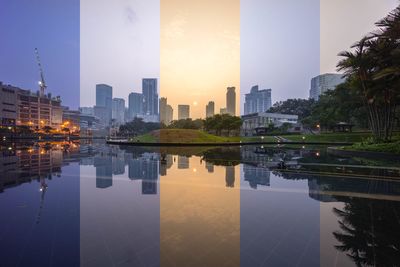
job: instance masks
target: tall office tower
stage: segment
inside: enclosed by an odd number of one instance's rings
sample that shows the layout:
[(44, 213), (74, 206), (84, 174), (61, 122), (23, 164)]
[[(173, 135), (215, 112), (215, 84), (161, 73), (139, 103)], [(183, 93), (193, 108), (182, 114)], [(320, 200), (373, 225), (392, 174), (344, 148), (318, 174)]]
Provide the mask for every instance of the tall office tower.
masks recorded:
[(342, 74), (337, 74), (325, 73), (327, 74), (320, 75), (313, 78), (312, 77), (311, 84), (311, 88), (309, 94), (309, 98), (318, 101), (320, 96), (321, 95), (325, 93), (326, 91), (335, 89), (336, 86), (344, 82), (346, 80), (345, 79)]
[(166, 108), (166, 124), (168, 125), (172, 122), (173, 118), (173, 109), (171, 105), (167, 105)]
[(112, 103), (112, 119), (118, 124), (123, 124), (125, 121), (125, 100), (121, 98), (113, 98)]
[(159, 101), (159, 108), (160, 122), (166, 124), (167, 124), (166, 119), (167, 100), (167, 98), (163, 97), (161, 97)]
[(188, 105), (178, 105), (178, 120), (190, 118), (190, 106)]
[(227, 109), (225, 108), (220, 108), (220, 113), (221, 115), (226, 114), (227, 114)]
[(142, 115), (143, 113), (143, 95), (139, 93), (135, 93), (133, 92), (129, 94), (128, 107), (128, 112), (130, 121), (131, 120), (139, 115)]
[(259, 90), (259, 89), (258, 85), (254, 85), (251, 89), (250, 93), (246, 94), (245, 93), (244, 113), (245, 115), (254, 113), (265, 112), (272, 106), (271, 93), (272, 89), (267, 89)]
[(104, 84), (97, 84), (96, 87), (96, 105), (97, 109), (94, 109), (98, 111), (102, 110), (101, 114), (99, 113), (95, 114), (103, 123), (106, 127), (109, 126), (112, 116), (112, 87), (108, 85)]
[(214, 116), (215, 110), (215, 105), (214, 101), (209, 101), (207, 105), (206, 106), (206, 117), (210, 117)]
[(144, 115), (158, 115), (158, 102), (157, 83), (157, 79), (153, 78), (144, 78), (146, 79), (142, 79), (142, 83), (143, 105), (143, 111)]
[(235, 87), (229, 87), (227, 88), (226, 99), (226, 109), (227, 113), (233, 116), (235, 116), (236, 112), (236, 98)]

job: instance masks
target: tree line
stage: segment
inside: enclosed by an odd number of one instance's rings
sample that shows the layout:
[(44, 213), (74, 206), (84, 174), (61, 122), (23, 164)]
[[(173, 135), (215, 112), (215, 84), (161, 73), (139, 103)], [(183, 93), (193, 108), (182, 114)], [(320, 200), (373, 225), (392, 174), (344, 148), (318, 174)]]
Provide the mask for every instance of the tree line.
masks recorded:
[(168, 125), (162, 123), (154, 122), (144, 122), (142, 118), (134, 118), (132, 121), (120, 126), (119, 129), (119, 134), (123, 136), (132, 136), (141, 135), (155, 130), (162, 129), (191, 129), (204, 130), (219, 135), (225, 134), (230, 135), (234, 133), (238, 135), (240, 132), (240, 128), (242, 124), (242, 121), (240, 117), (232, 116), (228, 114), (218, 114), (211, 117), (204, 119), (197, 119), (193, 120), (189, 118), (188, 119), (174, 120)]

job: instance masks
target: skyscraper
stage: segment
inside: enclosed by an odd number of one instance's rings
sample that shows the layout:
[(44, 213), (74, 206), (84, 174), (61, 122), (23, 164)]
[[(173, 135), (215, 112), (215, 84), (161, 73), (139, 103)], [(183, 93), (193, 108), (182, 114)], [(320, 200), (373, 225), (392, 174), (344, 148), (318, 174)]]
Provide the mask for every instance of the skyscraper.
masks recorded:
[(265, 112), (272, 106), (271, 93), (272, 89), (267, 89), (259, 90), (259, 89), (258, 85), (254, 85), (251, 89), (250, 93), (246, 94), (245, 93), (244, 113), (245, 115), (254, 113)]
[(144, 78), (146, 79), (142, 79), (142, 84), (143, 104), (143, 111), (144, 115), (158, 115), (158, 102), (157, 83), (157, 79), (153, 78)]
[(226, 112), (231, 115), (234, 116), (235, 116), (236, 112), (236, 98), (235, 87), (229, 87), (227, 88), (226, 99)]
[(167, 98), (161, 97), (163, 98), (160, 98), (159, 104), (160, 122), (165, 123), (163, 124), (169, 125), (171, 122), (173, 118), (173, 110), (171, 106), (167, 104)]
[(167, 105), (166, 108), (166, 117), (165, 115), (166, 119), (165, 117), (166, 121), (167, 126), (168, 125), (172, 122), (173, 118), (173, 109), (171, 105)]
[(210, 117), (214, 116), (215, 112), (215, 105), (214, 101), (209, 101), (207, 105), (206, 106), (206, 117)]
[(320, 75), (313, 78), (312, 77), (311, 83), (311, 87), (310, 91), (309, 96), (310, 99), (319, 100), (320, 95), (324, 94), (326, 91), (330, 90), (335, 89), (336, 86), (344, 82), (345, 80), (342, 74), (337, 74), (325, 73), (327, 74)]
[(190, 118), (190, 106), (188, 105), (178, 105), (178, 120)]
[(129, 94), (128, 112), (130, 120), (138, 116), (143, 114), (143, 95), (139, 93), (135, 93), (133, 92)]
[(97, 84), (96, 87), (96, 107), (99, 107), (94, 111), (98, 111), (102, 110), (101, 114), (99, 113), (95, 114), (104, 124), (105, 126), (109, 126), (112, 116), (112, 87), (108, 85), (104, 84)]
[(118, 124), (123, 124), (125, 121), (125, 100), (121, 98), (113, 98), (112, 103), (112, 119)]
[(159, 108), (160, 118), (160, 122), (164, 123), (165, 125), (166, 123), (166, 112), (167, 102), (167, 98), (163, 97), (161, 97), (159, 101)]

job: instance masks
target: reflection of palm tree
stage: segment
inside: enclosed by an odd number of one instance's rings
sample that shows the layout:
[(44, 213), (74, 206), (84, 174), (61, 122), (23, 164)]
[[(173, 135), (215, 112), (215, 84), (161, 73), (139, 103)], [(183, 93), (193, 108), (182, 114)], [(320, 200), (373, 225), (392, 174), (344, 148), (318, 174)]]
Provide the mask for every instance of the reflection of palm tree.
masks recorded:
[(333, 234), (337, 240), (342, 244), (335, 246), (338, 250), (344, 252), (354, 261), (357, 266), (397, 266), (400, 262), (400, 204), (396, 202), (359, 199), (352, 199), (345, 206), (343, 210), (334, 208), (334, 212), (340, 219), (339, 223), (341, 231), (335, 231)]

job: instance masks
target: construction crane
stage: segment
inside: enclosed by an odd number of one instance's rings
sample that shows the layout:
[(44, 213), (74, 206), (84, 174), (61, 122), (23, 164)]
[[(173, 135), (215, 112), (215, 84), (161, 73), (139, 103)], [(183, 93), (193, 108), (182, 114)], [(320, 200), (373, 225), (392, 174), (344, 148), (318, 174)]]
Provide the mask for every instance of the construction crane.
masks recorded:
[(36, 47), (35, 50), (36, 58), (40, 73), (40, 81), (38, 82), (40, 89), (40, 96), (44, 96), (45, 90), (47, 87), (44, 79), (44, 75), (43, 70), (40, 59), (38, 50)]

